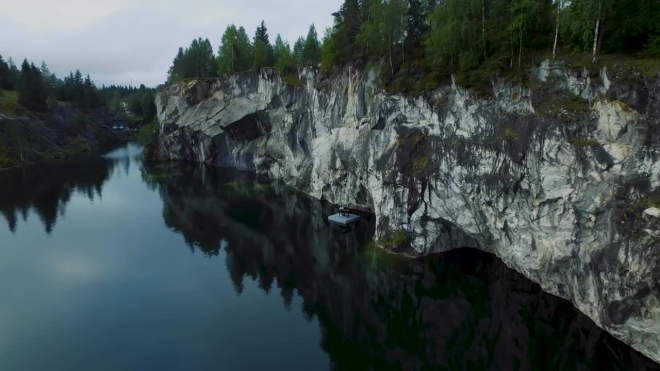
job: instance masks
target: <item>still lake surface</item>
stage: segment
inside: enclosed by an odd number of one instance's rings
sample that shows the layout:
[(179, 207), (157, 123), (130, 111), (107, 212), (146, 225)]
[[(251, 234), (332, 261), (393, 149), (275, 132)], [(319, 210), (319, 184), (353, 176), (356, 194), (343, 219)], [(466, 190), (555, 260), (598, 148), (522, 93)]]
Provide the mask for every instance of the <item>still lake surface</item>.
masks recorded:
[(97, 158), (0, 173), (0, 370), (385, 370), (412, 369), (457, 370), (646, 370), (660, 367), (603, 331), (565, 301), (542, 292), (539, 287), (488, 254), (466, 249), (415, 260), (396, 258), (369, 247), (374, 228), (370, 217), (349, 233), (326, 224), (333, 207), (279, 185), (257, 180), (250, 174), (189, 164), (142, 164), (138, 147), (130, 144)]

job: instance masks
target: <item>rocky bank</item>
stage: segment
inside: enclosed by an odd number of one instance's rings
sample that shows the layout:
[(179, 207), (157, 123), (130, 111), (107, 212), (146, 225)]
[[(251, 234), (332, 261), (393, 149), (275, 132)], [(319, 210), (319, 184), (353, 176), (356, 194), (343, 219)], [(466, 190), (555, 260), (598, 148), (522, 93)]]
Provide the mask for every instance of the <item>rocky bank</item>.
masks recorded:
[(330, 77), (309, 69), (301, 72), (299, 86), (289, 85), (273, 70), (238, 75), (217, 81), (196, 81), (162, 87), (156, 99), (161, 132), (157, 153), (168, 160), (188, 160), (255, 171), (285, 183), (316, 198), (373, 212), (379, 245), (392, 251), (417, 256), (463, 247), (477, 248), (497, 254), (507, 265), (540, 284), (545, 291), (566, 298), (601, 327), (660, 363), (660, 76), (647, 76), (627, 68), (594, 71), (546, 61), (532, 69), (522, 82), (494, 77), (488, 89), (476, 92), (452, 83), (420, 96), (405, 96), (385, 92), (380, 86), (378, 68), (362, 70), (349, 67)]
[[(90, 153), (118, 142), (123, 142), (135, 137), (135, 133), (125, 128), (125, 120), (107, 108), (89, 109), (82, 109), (67, 103), (60, 102), (57, 106), (45, 113), (27, 112), (18, 116), (11, 116), (0, 113), (0, 170), (18, 166), (22, 163), (29, 164), (75, 157)], [(122, 125), (122, 130), (114, 130), (113, 127)]]

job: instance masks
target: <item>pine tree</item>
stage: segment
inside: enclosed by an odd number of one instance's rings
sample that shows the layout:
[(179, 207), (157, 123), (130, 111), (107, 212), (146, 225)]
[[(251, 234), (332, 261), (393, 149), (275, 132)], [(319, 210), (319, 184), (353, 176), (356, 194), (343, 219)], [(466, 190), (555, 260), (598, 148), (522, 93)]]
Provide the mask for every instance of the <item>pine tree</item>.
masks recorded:
[(334, 39), (332, 43), (336, 48), (337, 62), (342, 63), (352, 61), (360, 48), (356, 48), (357, 44), (357, 35), (359, 34), (362, 23), (362, 14), (358, 0), (345, 0), (339, 12), (333, 14), (335, 18), (335, 28), (333, 34)]
[(168, 82), (172, 82), (183, 78), (183, 71), (184, 55), (184, 51), (181, 46), (178, 51), (177, 56), (174, 58), (172, 66), (168, 69)]
[(9, 89), (7, 90), (17, 90), (20, 76), (20, 73), (16, 65), (11, 57), (8, 59), (9, 71)]
[(267, 45), (261, 40), (257, 40), (254, 45), (254, 53), (253, 70), (260, 71), (263, 67), (268, 67), (269, 53), (269, 49)]
[(82, 73), (77, 69), (73, 77), (73, 101), (78, 104), (82, 106), (84, 99), (84, 83)]
[(282, 75), (290, 74), (295, 72), (296, 63), (292, 55), (289, 43), (282, 40), (281, 36), (278, 33), (275, 44), (274, 50), (276, 61), (276, 66)]
[(408, 54), (420, 54), (422, 51), (420, 47), (424, 38), (428, 31), (426, 8), (422, 4), (420, 0), (408, 0), (406, 32), (405, 47)]
[(46, 100), (47, 96), (44, 89), (40, 71), (34, 64), (29, 64), (26, 58), (22, 64), (18, 88), (19, 98), (19, 103), (24, 107), (30, 110), (42, 112), (47, 109)]
[(309, 29), (307, 37), (305, 41), (305, 46), (303, 50), (303, 59), (305, 64), (314, 66), (318, 65), (321, 61), (322, 56), (321, 51), (321, 45), (319, 41), (315, 26), (316, 25), (312, 24)]
[(255, 45), (257, 41), (262, 41), (266, 46), (270, 46), (269, 37), (265, 23), (266, 22), (262, 20), (261, 24), (257, 27), (254, 38)]
[(305, 47), (305, 40), (306, 39), (301, 36), (297, 40), (294, 45), (293, 54), (294, 59), (295, 59), (298, 66), (301, 67), (305, 65), (304, 53)]
[[(275, 65), (275, 56), (272, 45), (270, 43), (266, 25), (263, 19), (261, 23), (257, 28), (255, 32), (254, 40), (255, 52), (255, 59), (256, 57), (256, 52), (257, 44), (260, 40), (264, 46), (265, 54), (265, 61), (262, 67), (271, 67)], [(255, 60), (254, 65), (258, 64)]]
[(12, 87), (10, 84), (10, 73), (9, 66), (4, 60), (0, 54), (0, 89), (6, 90), (10, 90)]

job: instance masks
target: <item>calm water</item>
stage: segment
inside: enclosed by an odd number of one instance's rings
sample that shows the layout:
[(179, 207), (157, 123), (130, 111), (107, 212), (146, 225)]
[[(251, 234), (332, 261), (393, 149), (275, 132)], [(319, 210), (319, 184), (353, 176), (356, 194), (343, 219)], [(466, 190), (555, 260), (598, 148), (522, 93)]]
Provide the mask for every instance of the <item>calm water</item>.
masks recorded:
[(629, 370), (658, 369), (658, 366), (602, 331), (566, 302), (541, 292), (538, 287), (487, 254), (467, 249), (417, 260), (404, 260), (380, 253), (367, 246), (374, 229), (368, 221), (349, 233), (330, 227), (324, 220), (332, 208), (276, 184), (255, 182), (251, 175), (190, 165), (142, 165), (137, 147), (128, 145), (101, 158), (0, 174), (0, 256), (0, 370), (352, 370), (423, 369), (456, 370)]

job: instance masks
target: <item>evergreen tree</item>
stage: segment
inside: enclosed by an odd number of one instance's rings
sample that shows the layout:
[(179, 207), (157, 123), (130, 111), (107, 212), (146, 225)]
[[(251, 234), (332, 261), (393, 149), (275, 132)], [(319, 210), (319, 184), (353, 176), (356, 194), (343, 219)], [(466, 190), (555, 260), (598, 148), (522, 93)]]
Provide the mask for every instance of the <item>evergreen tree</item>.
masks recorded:
[(337, 38), (332, 36), (334, 36), (334, 29), (331, 27), (327, 27), (324, 34), (321, 50), (322, 56), (322, 66), (326, 69), (330, 66), (338, 64), (338, 55), (337, 53), (338, 49), (335, 43)]
[(278, 33), (276, 40), (274, 48), (274, 52), (276, 60), (276, 66), (279, 71), (284, 75), (289, 74), (295, 72), (296, 62), (293, 57), (290, 47), (289, 43), (282, 40), (281, 36)]
[(38, 68), (33, 64), (28, 63), (27, 59), (25, 59), (22, 65), (18, 88), (19, 98), (19, 103), (24, 107), (29, 110), (42, 112), (46, 110), (47, 106), (46, 101), (47, 95), (44, 89), (41, 74)]
[(59, 84), (59, 80), (55, 74), (51, 72), (48, 66), (45, 61), (42, 61), (40, 71), (42, 75), (44, 83), (44, 86), (48, 94), (49, 95), (53, 95), (55, 90)]
[(303, 59), (306, 65), (310, 65), (310, 64), (315, 66), (319, 64), (322, 58), (321, 49), (321, 45), (319, 41), (315, 26), (316, 25), (312, 24), (309, 29), (307, 37), (305, 40), (305, 45), (303, 51)]
[[(254, 66), (258, 65), (263, 63), (262, 67), (271, 67), (275, 65), (275, 54), (272, 46), (270, 43), (266, 25), (263, 19), (261, 23), (257, 28), (255, 32), (254, 40), (255, 54)], [(265, 62), (256, 60), (257, 56), (256, 54), (257, 44), (259, 41), (263, 44), (265, 52)], [(262, 54), (258, 57), (261, 58)], [(261, 53), (261, 49), (259, 52)]]
[(173, 64), (168, 71), (168, 80), (172, 81), (189, 78), (203, 78), (216, 77), (218, 71), (217, 62), (214, 56), (213, 48), (209, 40), (200, 38), (193, 40), (189, 48), (184, 50), (180, 48), (178, 53), (173, 62)]
[(4, 60), (0, 54), (0, 89), (6, 90), (10, 90), (13, 88), (10, 83), (10, 73), (9, 66)]
[(269, 53), (270, 51), (268, 46), (261, 40), (257, 40), (254, 45), (254, 51), (253, 70), (259, 71), (263, 68), (269, 66)]
[(266, 46), (270, 46), (269, 37), (265, 23), (266, 22), (262, 20), (261, 24), (257, 27), (254, 38), (255, 45), (257, 41), (262, 41)]
[(357, 36), (360, 32), (362, 21), (362, 15), (358, 0), (345, 0), (339, 12), (333, 14), (335, 18), (335, 23), (333, 35), (334, 41), (330, 44), (336, 47), (335, 55), (337, 63), (343, 63), (351, 61), (355, 57), (357, 48)]
[(9, 83), (10, 89), (8, 90), (17, 90), (20, 76), (20, 73), (16, 65), (11, 57), (8, 59), (9, 71)]
[(88, 74), (84, 81), (84, 106), (88, 108), (98, 108), (101, 104), (101, 100), (98, 91), (96, 87)]
[(293, 55), (297, 65), (300, 67), (305, 65), (304, 51), (305, 49), (305, 39), (301, 35), (294, 44)]
[(168, 69), (168, 81), (172, 82), (183, 78), (184, 76), (183, 66), (184, 62), (184, 51), (181, 46), (178, 51), (177, 56), (174, 58), (172, 66)]
[(420, 46), (425, 35), (427, 34), (428, 26), (426, 21), (428, 14), (425, 13), (426, 9), (422, 4), (420, 0), (408, 0), (406, 32), (405, 47), (407, 53), (414, 54), (419, 54), (421, 50)]

